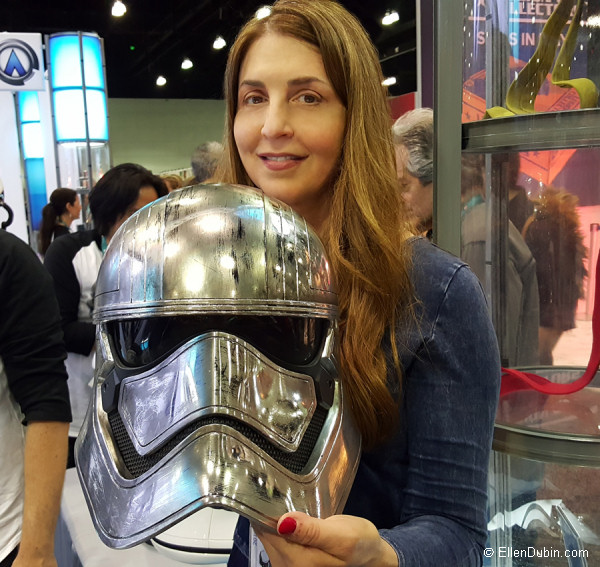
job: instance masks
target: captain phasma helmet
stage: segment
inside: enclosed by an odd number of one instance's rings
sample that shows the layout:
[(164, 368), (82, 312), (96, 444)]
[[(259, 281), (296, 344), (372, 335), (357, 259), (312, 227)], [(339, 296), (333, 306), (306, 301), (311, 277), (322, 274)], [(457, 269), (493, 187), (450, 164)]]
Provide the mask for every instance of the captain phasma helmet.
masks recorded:
[(104, 257), (96, 285), (94, 321), (97, 325), (95, 390), (76, 446), (77, 468), (91, 515), (101, 539), (110, 547), (128, 548), (157, 534), (205, 506), (229, 509), (272, 528), (282, 514), (295, 509), (320, 518), (342, 512), (359, 462), (360, 438), (342, 398), (342, 386), (335, 357), (337, 329), (337, 297), (323, 246), (309, 225), (286, 205), (252, 188), (214, 183), (181, 189), (148, 205), (127, 220), (112, 239)]

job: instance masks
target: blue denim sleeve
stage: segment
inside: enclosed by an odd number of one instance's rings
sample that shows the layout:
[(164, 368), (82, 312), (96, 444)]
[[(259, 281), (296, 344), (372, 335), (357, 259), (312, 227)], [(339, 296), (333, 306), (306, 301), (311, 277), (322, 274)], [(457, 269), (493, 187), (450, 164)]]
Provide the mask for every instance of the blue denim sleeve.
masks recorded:
[[(496, 337), (487, 310), (483, 291), (475, 275), (462, 264), (447, 281), (430, 281), (426, 288), (438, 286), (437, 293), (421, 297), (425, 310), (434, 309), (425, 317), (427, 327), (423, 330), (421, 347), (404, 370), (404, 419), (407, 430), (407, 466), (401, 520), (394, 528), (380, 530), (381, 536), (391, 544), (397, 552), (400, 566), (478, 566), (482, 564), (482, 553), (487, 536), (487, 477), (494, 418), (498, 400), (500, 377), (500, 363)], [(436, 295), (443, 300), (435, 301)]]
[[(364, 453), (344, 513), (370, 519), (380, 530), (380, 534), (396, 550), (400, 567), (473, 567), (482, 565), (482, 554), (487, 537), (487, 474), (493, 427), (500, 385), (500, 361), (495, 333), (488, 314), (483, 290), (473, 272), (461, 261), (447, 255), (427, 242), (418, 241), (415, 245), (414, 289), (419, 300), (419, 325), (410, 333), (397, 337), (403, 368), (403, 377), (400, 428), (394, 437), (375, 450)], [(247, 522), (242, 519), (236, 533), (236, 552), (230, 559), (230, 567), (247, 566)]]

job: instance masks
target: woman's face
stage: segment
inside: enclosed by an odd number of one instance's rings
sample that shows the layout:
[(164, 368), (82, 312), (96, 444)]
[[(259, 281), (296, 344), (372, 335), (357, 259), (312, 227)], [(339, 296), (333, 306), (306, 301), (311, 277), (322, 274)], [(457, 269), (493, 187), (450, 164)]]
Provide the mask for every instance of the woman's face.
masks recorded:
[(70, 214), (73, 220), (78, 219), (81, 213), (82, 207), (81, 202), (79, 196), (76, 196), (75, 200), (73, 204), (67, 203), (66, 209)]
[(254, 184), (267, 195), (285, 202), (315, 226), (319, 226), (328, 214), (331, 184), (336, 175), (344, 137), (346, 112), (326, 74), (320, 53), (313, 46), (288, 36), (269, 32), (254, 42), (248, 50), (240, 69), (237, 110), (234, 122), (234, 137), (244, 168)]

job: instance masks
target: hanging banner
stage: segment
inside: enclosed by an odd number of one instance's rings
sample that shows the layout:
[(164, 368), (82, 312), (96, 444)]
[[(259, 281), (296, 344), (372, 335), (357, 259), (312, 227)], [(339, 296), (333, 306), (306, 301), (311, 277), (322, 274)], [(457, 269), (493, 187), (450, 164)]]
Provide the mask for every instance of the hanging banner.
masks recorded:
[(28, 33), (6, 33), (0, 33), (0, 90), (9, 91), (45, 91), (42, 43), (42, 34)]

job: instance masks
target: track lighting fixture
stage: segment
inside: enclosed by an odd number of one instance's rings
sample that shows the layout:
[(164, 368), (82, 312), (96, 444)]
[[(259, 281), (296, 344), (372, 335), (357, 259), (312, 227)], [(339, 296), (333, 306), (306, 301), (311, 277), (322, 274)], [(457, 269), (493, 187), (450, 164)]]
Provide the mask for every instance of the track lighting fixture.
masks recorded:
[(221, 35), (217, 36), (213, 43), (213, 48), (217, 50), (219, 50), (226, 46), (226, 42), (224, 38)]
[(112, 7), (111, 12), (112, 16), (117, 17), (121, 17), (126, 13), (127, 9), (125, 4), (120, 0), (115, 0), (115, 1)]
[(385, 14), (381, 21), (382, 21), (382, 24), (387, 26), (399, 21), (399, 15), (397, 11), (393, 10), (388, 10)]
[(256, 11), (255, 15), (256, 19), (262, 19), (270, 15), (272, 9), (268, 6), (262, 6)]

